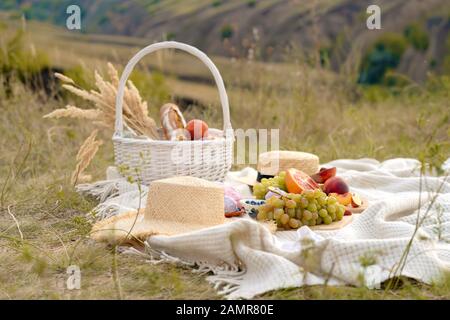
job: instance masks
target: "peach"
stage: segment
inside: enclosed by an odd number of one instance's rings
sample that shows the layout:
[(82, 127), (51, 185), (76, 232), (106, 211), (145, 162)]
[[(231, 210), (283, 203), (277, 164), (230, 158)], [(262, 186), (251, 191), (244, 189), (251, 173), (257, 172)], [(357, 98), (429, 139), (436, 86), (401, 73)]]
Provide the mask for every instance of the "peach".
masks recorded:
[(351, 204), (352, 202), (352, 197), (351, 193), (348, 192), (344, 194), (338, 194), (337, 197), (338, 202), (345, 206), (347, 206)]
[(201, 139), (206, 137), (208, 132), (208, 126), (204, 121), (196, 119), (189, 121), (186, 125), (186, 129), (190, 134), (191, 140), (201, 140)]
[(332, 177), (334, 177), (336, 174), (336, 167), (331, 167), (333, 168), (321, 168), (319, 172), (311, 176), (317, 183), (323, 183), (325, 182)]
[(351, 203), (352, 207), (357, 208), (355, 207), (360, 207), (362, 205), (362, 201), (360, 197), (358, 197), (360, 196), (354, 193), (352, 193), (351, 196)]
[(328, 194), (332, 193), (343, 194), (349, 192), (349, 188), (347, 184), (342, 178), (336, 177), (332, 177), (325, 181), (323, 188), (324, 192)]
[(352, 201), (352, 197), (351, 193), (347, 192), (349, 193), (342, 194), (332, 193), (328, 194), (328, 196), (332, 196), (336, 198), (340, 204), (346, 206), (350, 205)]

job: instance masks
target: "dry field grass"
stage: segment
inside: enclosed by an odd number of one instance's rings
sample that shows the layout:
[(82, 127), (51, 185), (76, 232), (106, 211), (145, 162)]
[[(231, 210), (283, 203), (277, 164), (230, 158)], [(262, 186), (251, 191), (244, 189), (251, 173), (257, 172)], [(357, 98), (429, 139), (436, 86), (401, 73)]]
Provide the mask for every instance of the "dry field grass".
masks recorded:
[[(50, 99), (40, 92), (32, 92), (17, 81), (12, 81), (12, 94), (7, 95), (3, 86), (0, 91), (0, 298), (7, 299), (210, 299), (219, 298), (202, 276), (182, 268), (165, 265), (150, 265), (133, 256), (114, 254), (111, 248), (91, 242), (87, 236), (91, 226), (84, 215), (97, 204), (94, 200), (78, 196), (70, 184), (70, 175), (74, 168), (77, 149), (93, 128), (90, 124), (69, 120), (59, 121), (42, 119), (43, 115), (72, 101), (75, 97), (65, 96), (63, 101)], [(374, 157), (381, 160), (393, 157), (411, 157), (423, 159), (437, 165), (449, 155), (450, 120), (449, 77), (436, 78), (433, 85), (422, 87), (412, 84), (394, 93), (381, 89), (363, 90), (355, 85), (352, 73), (336, 75), (324, 70), (315, 70), (294, 56), (290, 64), (278, 65), (245, 60), (236, 61), (214, 58), (223, 72), (231, 102), (232, 122), (235, 128), (280, 128), (281, 148), (318, 153), (323, 162), (338, 158)], [(100, 38), (78, 35), (76, 41), (69, 35), (51, 28), (46, 33), (42, 31), (46, 26), (37, 24), (27, 29), (35, 47), (46, 52), (55, 66), (66, 68), (80, 65), (84, 70), (92, 70), (92, 66), (106, 67), (106, 60), (121, 65), (146, 41), (140, 39)], [(204, 117), (212, 126), (220, 126), (221, 118), (214, 89), (209, 83), (181, 81), (175, 76), (206, 78), (208, 73), (196, 63), (186, 62), (186, 56), (169, 53), (143, 65), (142, 70), (150, 65), (164, 72), (158, 92), (149, 88), (149, 105), (159, 109), (160, 100), (171, 94), (185, 95), (190, 93), (202, 103), (202, 108), (187, 108), (186, 115)], [(399, 288), (386, 291), (347, 287), (315, 287), (283, 290), (267, 293), (258, 299), (450, 299), (450, 282), (447, 278), (431, 286), (407, 281)], [(96, 179), (103, 178), (106, 167), (114, 162), (110, 140), (111, 132), (102, 132), (101, 136), (105, 142), (88, 171)], [(69, 291), (65, 287), (66, 267), (73, 264), (80, 266), (82, 274), (82, 290)]]

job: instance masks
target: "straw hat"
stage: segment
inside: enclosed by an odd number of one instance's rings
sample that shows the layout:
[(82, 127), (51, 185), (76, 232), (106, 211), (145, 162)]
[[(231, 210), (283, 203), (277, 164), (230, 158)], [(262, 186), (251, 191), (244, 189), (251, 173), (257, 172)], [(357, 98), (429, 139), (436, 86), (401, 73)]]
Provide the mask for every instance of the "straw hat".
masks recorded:
[(150, 186), (147, 201), (147, 206), (139, 211), (127, 212), (101, 221), (95, 224), (91, 232), (91, 237), (97, 241), (120, 242), (129, 242), (134, 239), (144, 239), (151, 235), (158, 234), (171, 235), (184, 233), (225, 223), (224, 210), (224, 192), (223, 187), (216, 183), (193, 177), (182, 176), (153, 181)]
[(281, 171), (285, 171), (291, 168), (295, 168), (301, 170), (309, 175), (313, 175), (319, 171), (319, 157), (311, 153), (292, 151), (277, 151), (264, 152), (259, 155), (257, 166), (257, 172), (251, 171), (243, 171), (238, 175), (234, 176), (233, 178), (238, 181), (246, 184), (252, 186), (263, 178), (272, 177), (276, 175)]

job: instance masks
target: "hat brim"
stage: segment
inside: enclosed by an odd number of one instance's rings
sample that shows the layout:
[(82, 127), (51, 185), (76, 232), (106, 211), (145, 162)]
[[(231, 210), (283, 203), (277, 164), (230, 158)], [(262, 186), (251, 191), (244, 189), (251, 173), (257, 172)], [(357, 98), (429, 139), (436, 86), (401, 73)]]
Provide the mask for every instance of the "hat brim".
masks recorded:
[(248, 174), (243, 176), (238, 173), (240, 172), (234, 172), (229, 173), (229, 177), (230, 176), (232, 180), (245, 184), (251, 187), (260, 182), (262, 179), (267, 178), (273, 178), (274, 176), (275, 175), (268, 174), (264, 174), (258, 171), (253, 171)]
[(237, 181), (237, 182), (245, 184), (252, 187), (258, 182), (257, 180), (250, 177), (233, 177), (233, 180)]
[(133, 211), (122, 213), (95, 223), (91, 231), (90, 236), (93, 240), (112, 243), (131, 244), (144, 240), (150, 236), (155, 235), (173, 235), (186, 233), (210, 227), (213, 225), (207, 225), (187, 223), (183, 223), (165, 220), (144, 219), (144, 214), (145, 208), (143, 208), (138, 211)]
[(257, 182), (258, 173), (256, 170), (252, 169), (247, 171), (245, 175), (242, 175), (243, 172), (229, 172), (228, 174), (230, 178), (234, 181), (253, 187), (258, 181)]

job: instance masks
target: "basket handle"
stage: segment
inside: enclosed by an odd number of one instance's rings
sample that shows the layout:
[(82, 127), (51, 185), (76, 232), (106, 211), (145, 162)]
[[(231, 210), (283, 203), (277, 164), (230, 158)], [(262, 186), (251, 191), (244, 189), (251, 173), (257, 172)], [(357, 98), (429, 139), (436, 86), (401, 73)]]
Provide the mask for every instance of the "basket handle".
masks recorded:
[(229, 103), (223, 80), (217, 68), (208, 56), (197, 48), (183, 43), (172, 41), (166, 41), (164, 42), (154, 43), (142, 49), (136, 54), (131, 59), (126, 66), (121, 76), (116, 97), (116, 110), (115, 133), (116, 136), (122, 136), (123, 130), (123, 117), (122, 113), (124, 92), (126, 83), (136, 64), (146, 55), (161, 49), (178, 49), (187, 52), (200, 59), (210, 70), (215, 80), (216, 85), (218, 89), (223, 112), (223, 116), (224, 134), (227, 130), (232, 129), (230, 121), (229, 107)]

